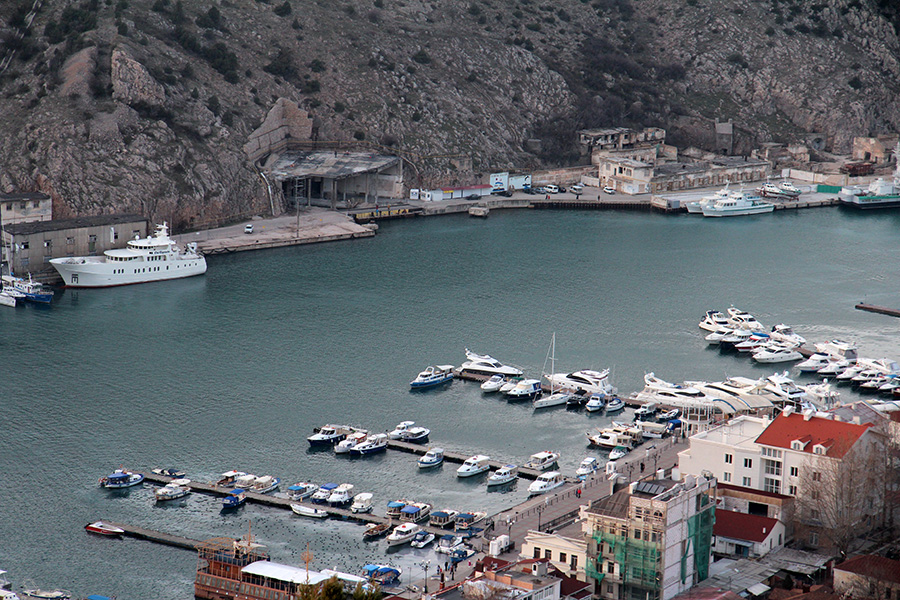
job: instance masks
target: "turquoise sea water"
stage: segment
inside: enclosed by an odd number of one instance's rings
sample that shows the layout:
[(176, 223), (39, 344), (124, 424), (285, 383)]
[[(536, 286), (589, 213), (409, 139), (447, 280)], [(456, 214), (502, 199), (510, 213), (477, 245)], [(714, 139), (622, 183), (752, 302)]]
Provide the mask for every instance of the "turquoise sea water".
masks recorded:
[(518, 463), (544, 448), (562, 452), (561, 469), (570, 474), (588, 452), (583, 433), (610, 418), (557, 408), (535, 413), (529, 406), (482, 394), (475, 383), (457, 381), (439, 390), (411, 393), (407, 383), (427, 364), (462, 363), (466, 347), (539, 374), (555, 331), (557, 370), (610, 367), (621, 393), (639, 390), (647, 370), (669, 381), (764, 375), (776, 370), (707, 346), (696, 324), (706, 309), (739, 306), (769, 325), (784, 321), (813, 342), (837, 337), (859, 341), (863, 355), (898, 357), (898, 319), (853, 310), (859, 300), (900, 308), (898, 213), (858, 214), (832, 208), (721, 220), (627, 212), (492, 212), (487, 220), (456, 216), (384, 223), (375, 239), (212, 257), (205, 277), (105, 290), (63, 291), (49, 310), (32, 307), (0, 310), (2, 433), (0, 437), (0, 565), (14, 582), (129, 598), (191, 599), (196, 558), (192, 553), (134, 540), (99, 539), (83, 532), (84, 523), (104, 518), (197, 538), (242, 535), (249, 523), (276, 560), (296, 564), (308, 541), (315, 556), (312, 568), (337, 567), (354, 573), (369, 559), (410, 567), (429, 554), (407, 548), (386, 558), (383, 544), (362, 544), (358, 524), (308, 521), (280, 511), (249, 505), (232, 514), (222, 514), (215, 499), (196, 494), (166, 506), (155, 506), (149, 487), (111, 493), (97, 488), (97, 479), (122, 465), (133, 470), (176, 465), (201, 482), (229, 469), (281, 476), (285, 485), (301, 479), (355, 483), (357, 491), (374, 491), (378, 513), (391, 498), (410, 497), (448, 508), (497, 511), (525, 499), (524, 485), (506, 494), (486, 494), (483, 480), (457, 481), (454, 466), (420, 474), (412, 456), (398, 453), (353, 460), (309, 449), (305, 439), (316, 425), (345, 421), (381, 432), (408, 418), (432, 429), (432, 444)]

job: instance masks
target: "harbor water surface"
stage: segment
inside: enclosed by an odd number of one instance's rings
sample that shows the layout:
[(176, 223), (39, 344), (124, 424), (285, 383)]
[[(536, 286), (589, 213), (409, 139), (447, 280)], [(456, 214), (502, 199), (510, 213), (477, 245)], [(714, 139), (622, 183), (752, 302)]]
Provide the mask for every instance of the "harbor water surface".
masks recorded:
[[(540, 411), (481, 393), (476, 382), (455, 381), (437, 390), (411, 393), (407, 383), (428, 364), (461, 364), (466, 347), (539, 375), (555, 331), (557, 371), (609, 367), (622, 395), (642, 388), (645, 371), (671, 381), (765, 375), (787, 367), (754, 365), (748, 357), (722, 353), (706, 344), (697, 325), (705, 310), (733, 305), (755, 314), (766, 326), (786, 322), (812, 342), (838, 337), (859, 342), (862, 356), (898, 358), (897, 319), (852, 309), (859, 300), (899, 308), (900, 213), (857, 214), (834, 208), (721, 220), (627, 212), (493, 212), (486, 221), (459, 216), (384, 223), (375, 239), (212, 257), (205, 277), (102, 290), (64, 290), (48, 310), (32, 307), (0, 310), (3, 434), (0, 438), (0, 565), (14, 582), (136, 599), (191, 599), (196, 557), (190, 552), (130, 539), (101, 539), (83, 532), (85, 523), (102, 518), (200, 539), (243, 535), (249, 526), (277, 561), (298, 564), (308, 541), (315, 558), (310, 566), (357, 572), (367, 560), (397, 564), (421, 579), (419, 561), (435, 556), (408, 548), (386, 556), (384, 542), (362, 543), (360, 525), (332, 520), (310, 522), (283, 511), (250, 505), (230, 514), (220, 512), (217, 499), (196, 494), (164, 506), (154, 504), (149, 486), (113, 492), (98, 488), (97, 479), (117, 468), (181, 467), (192, 479), (207, 481), (230, 469), (282, 477), (284, 487), (300, 480), (347, 482), (375, 494), (376, 513), (383, 514), (387, 501), (403, 497), (435, 503), (435, 508), (498, 511), (526, 499), (526, 484), (504, 493), (486, 493), (484, 479), (456, 480), (455, 465), (420, 473), (412, 455), (392, 451), (372, 458), (348, 459), (308, 448), (306, 438), (318, 424), (340, 421), (383, 432), (407, 418), (432, 429), (431, 444), (519, 464), (545, 448), (561, 452), (560, 469), (570, 475), (584, 456), (606, 454), (586, 448), (585, 431), (610, 422), (611, 416), (555, 409)], [(841, 387), (844, 400), (859, 397)]]

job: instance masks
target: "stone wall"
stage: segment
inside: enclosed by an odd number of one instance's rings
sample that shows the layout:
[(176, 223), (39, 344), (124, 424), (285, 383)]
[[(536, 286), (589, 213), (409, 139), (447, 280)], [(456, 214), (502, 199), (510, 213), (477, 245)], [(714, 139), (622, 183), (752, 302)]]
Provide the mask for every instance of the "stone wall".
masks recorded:
[(286, 140), (296, 140), (309, 141), (312, 136), (313, 123), (307, 112), (299, 108), (295, 102), (280, 97), (267, 115), (264, 121), (257, 129), (252, 132), (243, 148), (249, 159), (254, 162), (268, 155), (274, 150), (283, 148)]

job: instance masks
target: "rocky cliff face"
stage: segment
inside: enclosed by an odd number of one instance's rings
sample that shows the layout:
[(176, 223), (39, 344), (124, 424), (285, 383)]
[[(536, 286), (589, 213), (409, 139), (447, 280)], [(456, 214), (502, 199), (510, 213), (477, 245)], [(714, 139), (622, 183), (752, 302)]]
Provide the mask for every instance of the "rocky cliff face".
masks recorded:
[(402, 148), (423, 177), (464, 182), (488, 170), (569, 163), (578, 156), (574, 133), (578, 128), (626, 125), (665, 126), (677, 143), (711, 144), (713, 119), (732, 119), (749, 146), (759, 142), (797, 140), (812, 131), (824, 135), (832, 150), (847, 151), (850, 137), (897, 130), (900, 125), (898, 95), (900, 10), (884, 0), (578, 0), (337, 0), (148, 1), (84, 0), (79, 4), (49, 0), (0, 0), (4, 52), (12, 57), (0, 79), (0, 188), (51, 192), (57, 216), (133, 211), (183, 227), (198, 227), (268, 209), (270, 200), (243, 148), (280, 97), (290, 100), (309, 112), (318, 140), (358, 140)]

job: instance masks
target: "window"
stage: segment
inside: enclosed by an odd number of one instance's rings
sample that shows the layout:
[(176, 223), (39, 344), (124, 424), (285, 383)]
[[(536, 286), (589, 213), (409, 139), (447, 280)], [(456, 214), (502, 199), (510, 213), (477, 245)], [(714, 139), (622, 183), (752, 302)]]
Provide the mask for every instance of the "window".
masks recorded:
[(615, 563), (611, 561), (610, 560), (607, 564), (607, 573), (611, 574), (614, 573), (615, 568), (614, 570)]
[(752, 468), (752, 459), (750, 458), (744, 458), (744, 463), (743, 461), (744, 467), (745, 468)]
[(794, 466), (790, 467), (790, 476), (795, 477), (799, 476), (799, 471), (798, 467)]
[(776, 493), (780, 494), (781, 489), (780, 486), (781, 483), (780, 480), (767, 477), (764, 480), (764, 491), (772, 493)]
[(782, 472), (782, 462), (768, 459), (763, 459), (764, 468), (765, 474), (770, 475), (781, 476)]
[(723, 475), (723, 481), (726, 482), (731, 482), (732, 478), (732, 474), (729, 472), (724, 472)]
[(733, 460), (733, 455), (728, 453), (727, 453), (725, 455), (725, 463), (728, 464), (732, 464)]
[(818, 490), (812, 490), (811, 493), (811, 498), (814, 500), (818, 500), (820, 496)]
[(534, 549), (534, 553), (533, 558), (538, 559), (540, 558), (540, 549), (539, 547), (535, 547)]
[(811, 509), (810, 512), (810, 517), (815, 520), (819, 520), (820, 516), (820, 514), (819, 510), (815, 509)]
[(549, 560), (552, 558), (552, 553), (550, 549), (545, 549), (545, 555), (544, 557)]
[(797, 492), (797, 486), (794, 485), (790, 485), (789, 488), (789, 495), (796, 496)]
[(782, 451), (771, 448), (763, 447), (761, 453), (764, 456), (780, 459), (782, 456)]
[(67, 237), (66, 240), (66, 244), (69, 245), (74, 245), (74, 237)]
[(20, 248), (23, 250), (28, 250), (30, 247), (30, 242), (26, 241), (25, 241), (21, 243)]
[(812, 480), (817, 482), (821, 481), (821, 473), (819, 472), (813, 472), (812, 476)]
[(567, 554), (560, 551), (559, 562), (564, 563), (566, 562), (567, 558)]
[(749, 477), (743, 477), (742, 480), (742, 485), (745, 487), (751, 487), (751, 478)]
[(570, 556), (570, 567), (573, 571), (574, 570), (578, 568), (578, 557), (574, 554)]
[(641, 531), (636, 529), (634, 532), (634, 539), (639, 540), (641, 539)]
[(809, 541), (810, 545), (814, 546), (818, 546), (819, 541), (818, 537), (818, 533), (814, 532), (812, 532), (809, 537)]

